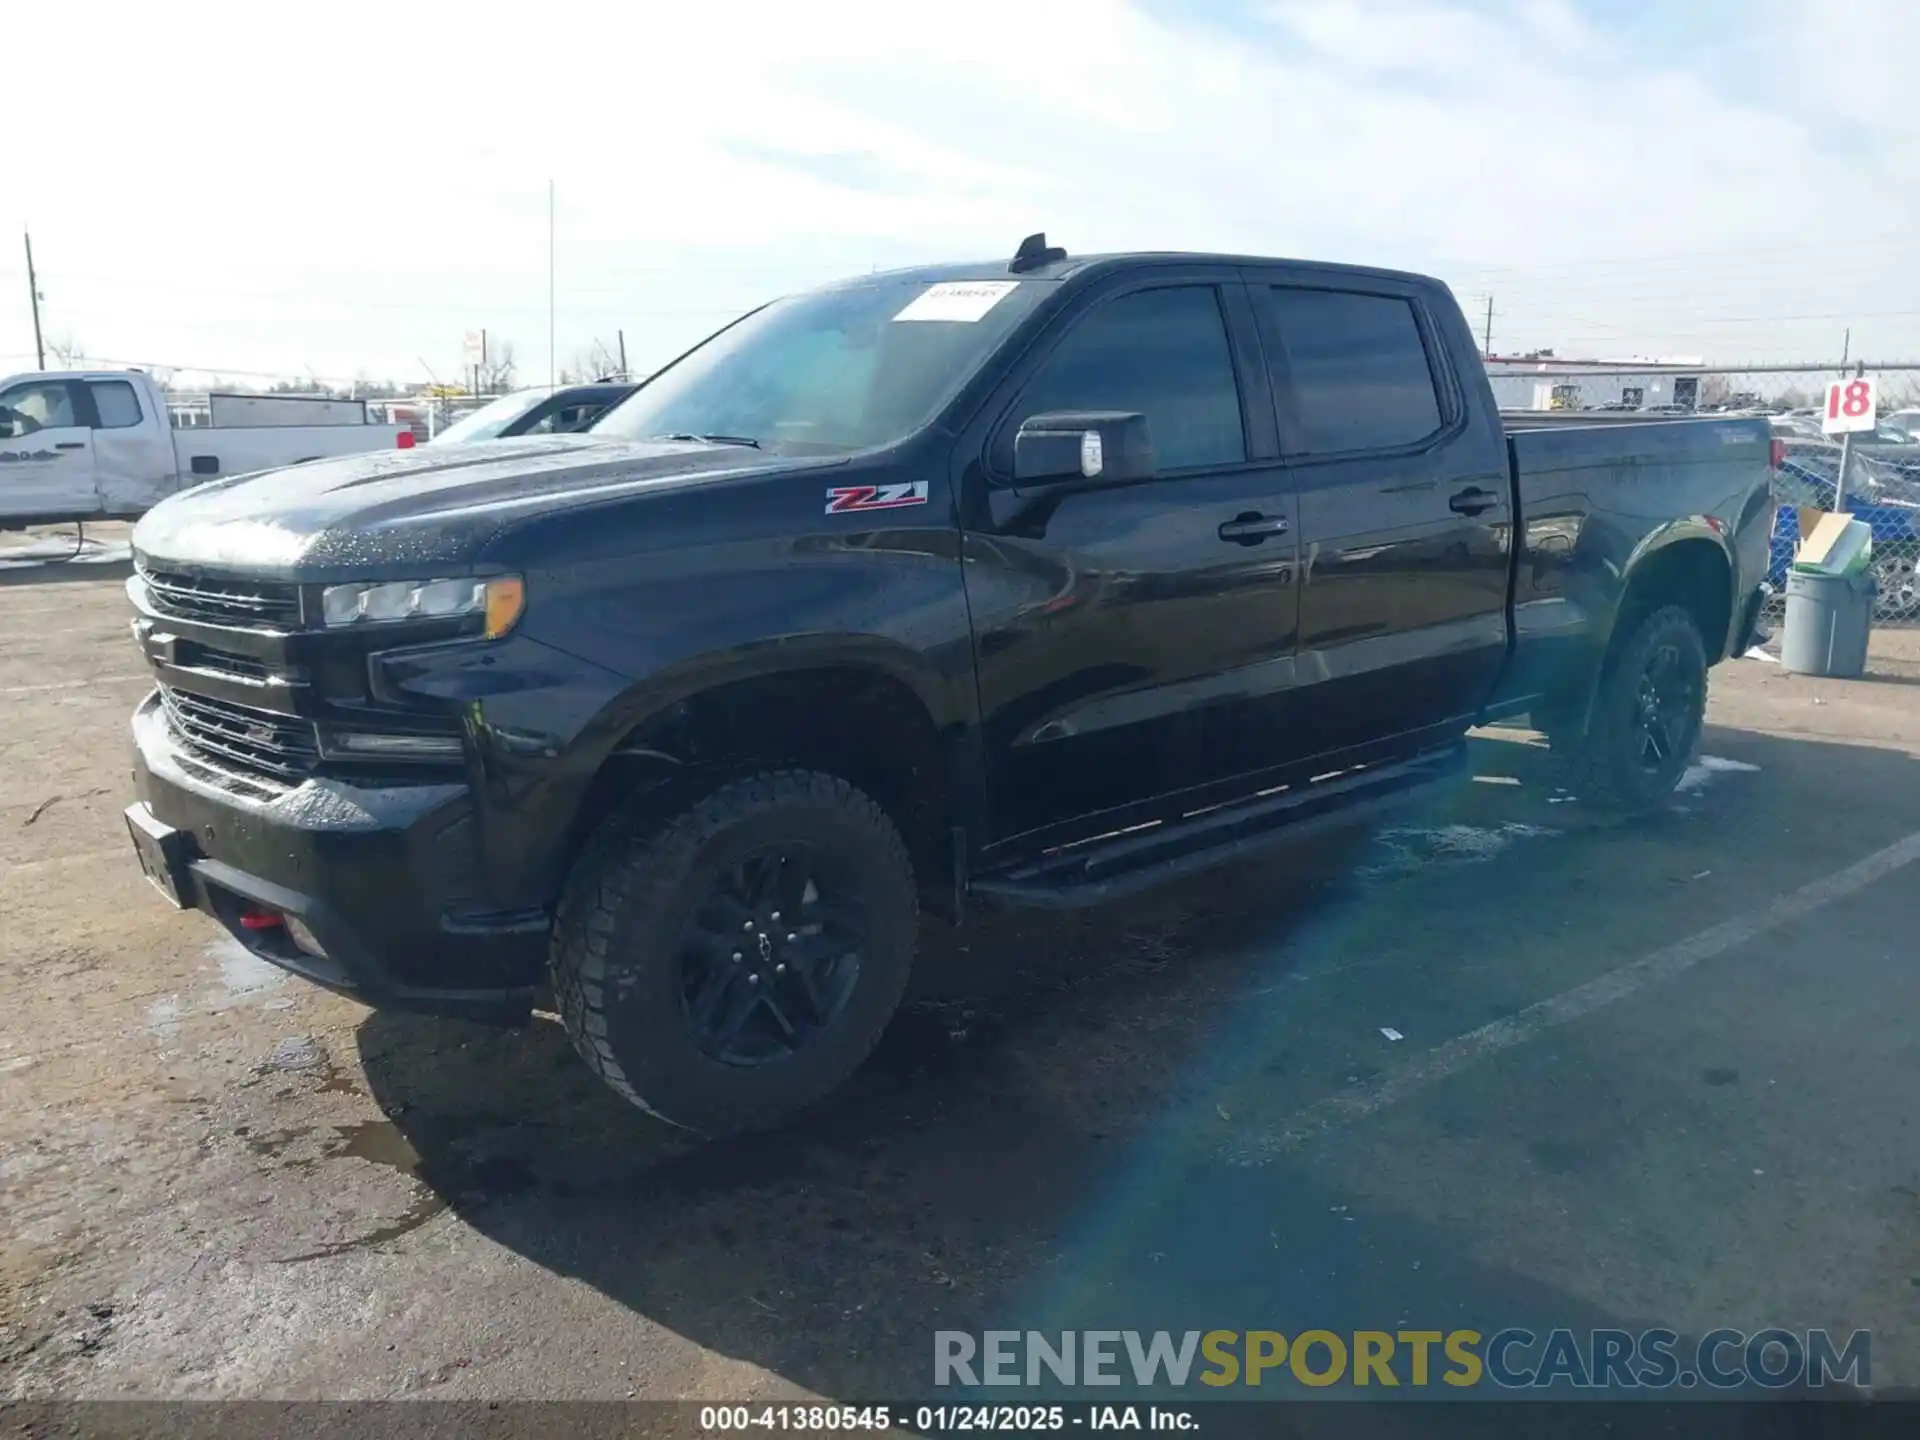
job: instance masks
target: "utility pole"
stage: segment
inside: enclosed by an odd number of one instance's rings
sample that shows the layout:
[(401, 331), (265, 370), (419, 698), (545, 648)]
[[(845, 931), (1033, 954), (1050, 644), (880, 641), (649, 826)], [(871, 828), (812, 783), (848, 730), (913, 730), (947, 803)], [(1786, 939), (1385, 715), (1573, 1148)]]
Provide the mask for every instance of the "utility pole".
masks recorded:
[(490, 378), (490, 372), (488, 368), (488, 357), (487, 330), (483, 327), (480, 333), (481, 342), (480, 349), (480, 372)]
[(1494, 300), (1490, 294), (1487, 299), (1483, 348), (1483, 358), (1492, 359), (1491, 339), (1494, 310)]
[(38, 290), (31, 243), (30, 233), (23, 233), (24, 237), (36, 352), (36, 368), (42, 370), (46, 369), (39, 306), (41, 296)]
[(549, 185), (549, 389), (550, 395), (555, 388), (556, 378), (555, 353), (556, 349), (555, 328), (555, 199), (554, 182), (550, 178)]
[(1843, 350), (1839, 370), (1840, 376), (1845, 377), (1850, 354), (1850, 326), (1844, 331)]
[(622, 379), (627, 378), (628, 374), (627, 359), (624, 338), (624, 329), (617, 330), (619, 372)]

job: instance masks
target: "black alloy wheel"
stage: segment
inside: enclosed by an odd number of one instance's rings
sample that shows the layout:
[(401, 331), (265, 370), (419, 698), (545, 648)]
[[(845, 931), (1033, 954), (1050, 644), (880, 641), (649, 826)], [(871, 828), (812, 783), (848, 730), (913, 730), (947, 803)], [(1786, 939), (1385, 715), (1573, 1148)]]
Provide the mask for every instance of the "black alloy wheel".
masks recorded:
[(680, 956), (683, 1008), (700, 1050), (711, 1058), (731, 1065), (757, 1066), (785, 1059), (806, 1047), (841, 1015), (854, 991), (870, 939), (871, 923), (849, 879), (827, 857), (802, 844), (762, 848), (716, 874), (683, 933)]
[(1700, 703), (1699, 689), (1677, 643), (1664, 643), (1651, 650), (1641, 670), (1636, 687), (1635, 756), (1641, 767), (1650, 772), (1665, 770), (1691, 743), (1691, 733)]

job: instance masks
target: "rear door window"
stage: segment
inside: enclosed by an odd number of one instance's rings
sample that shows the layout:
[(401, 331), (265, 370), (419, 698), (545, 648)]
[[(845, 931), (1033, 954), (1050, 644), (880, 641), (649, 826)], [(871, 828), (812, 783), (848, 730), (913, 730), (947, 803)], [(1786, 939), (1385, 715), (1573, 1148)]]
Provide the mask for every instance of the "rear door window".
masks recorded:
[(1307, 455), (1327, 455), (1397, 448), (1417, 443), (1437, 433), (1443, 420), (1435, 378), (1412, 303), (1403, 297), (1291, 287), (1273, 287), (1272, 299)]
[(95, 381), (88, 384), (96, 407), (99, 429), (133, 428), (141, 424), (142, 412), (134, 387), (126, 381)]

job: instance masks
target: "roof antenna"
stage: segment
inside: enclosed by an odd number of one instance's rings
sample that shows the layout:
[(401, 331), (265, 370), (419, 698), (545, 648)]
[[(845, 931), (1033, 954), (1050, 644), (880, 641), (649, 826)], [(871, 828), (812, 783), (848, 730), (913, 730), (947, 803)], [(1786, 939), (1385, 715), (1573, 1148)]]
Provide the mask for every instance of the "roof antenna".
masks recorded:
[(1036, 232), (1022, 241), (1013, 260), (1008, 267), (1009, 273), (1020, 274), (1067, 258), (1067, 251), (1062, 247), (1048, 247), (1044, 232)]

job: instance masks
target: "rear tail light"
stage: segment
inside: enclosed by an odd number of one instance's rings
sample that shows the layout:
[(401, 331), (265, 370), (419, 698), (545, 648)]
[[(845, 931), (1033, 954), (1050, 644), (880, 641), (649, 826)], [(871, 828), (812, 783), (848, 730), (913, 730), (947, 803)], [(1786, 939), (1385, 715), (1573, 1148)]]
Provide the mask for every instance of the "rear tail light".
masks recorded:
[(1786, 441), (1780, 437), (1775, 437), (1770, 440), (1770, 468), (1776, 471), (1782, 468), (1786, 459)]
[(280, 912), (254, 908), (249, 908), (241, 911), (238, 918), (241, 928), (251, 931), (261, 931), (277, 928), (283, 924), (283, 917)]
[(403, 428), (398, 433), (396, 440), (397, 449), (405, 449), (414, 448), (416, 441), (416, 437), (410, 428)]

